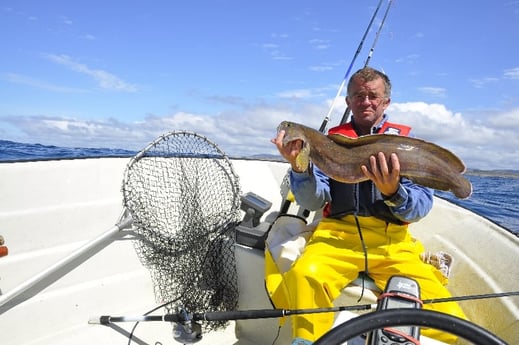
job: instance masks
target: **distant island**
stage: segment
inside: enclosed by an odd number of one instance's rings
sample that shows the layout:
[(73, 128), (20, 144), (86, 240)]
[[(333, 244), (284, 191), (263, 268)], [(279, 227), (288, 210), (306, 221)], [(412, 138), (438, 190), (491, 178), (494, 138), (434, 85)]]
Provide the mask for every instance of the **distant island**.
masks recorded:
[(466, 173), (464, 174), (479, 176), (494, 176), (512, 178), (519, 178), (519, 170), (491, 170), (471, 169), (467, 169)]

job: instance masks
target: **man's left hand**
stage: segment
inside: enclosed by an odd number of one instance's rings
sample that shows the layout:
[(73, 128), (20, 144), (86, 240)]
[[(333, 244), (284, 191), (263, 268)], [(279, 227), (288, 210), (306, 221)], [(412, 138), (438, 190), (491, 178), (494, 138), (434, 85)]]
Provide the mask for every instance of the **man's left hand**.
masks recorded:
[(390, 197), (396, 193), (399, 187), (400, 179), (400, 165), (398, 157), (394, 152), (390, 156), (390, 163), (389, 165), (383, 152), (379, 152), (377, 156), (370, 156), (369, 160), (370, 170), (366, 165), (362, 165), (361, 168), (366, 177), (373, 181), (378, 190), (386, 197)]

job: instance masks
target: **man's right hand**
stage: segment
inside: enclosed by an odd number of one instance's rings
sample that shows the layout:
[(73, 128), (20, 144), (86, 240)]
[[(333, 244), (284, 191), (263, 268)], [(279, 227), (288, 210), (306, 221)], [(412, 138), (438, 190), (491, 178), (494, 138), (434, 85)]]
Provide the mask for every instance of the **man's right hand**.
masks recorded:
[(285, 145), (283, 145), (283, 140), (285, 132), (283, 130), (278, 132), (277, 137), (271, 140), (272, 143), (275, 144), (278, 150), (284, 159), (285, 158), (291, 165), (293, 171), (301, 173), (307, 170), (307, 166), (304, 170), (298, 169), (296, 162), (296, 158), (302, 149), (303, 141), (299, 139), (289, 142)]

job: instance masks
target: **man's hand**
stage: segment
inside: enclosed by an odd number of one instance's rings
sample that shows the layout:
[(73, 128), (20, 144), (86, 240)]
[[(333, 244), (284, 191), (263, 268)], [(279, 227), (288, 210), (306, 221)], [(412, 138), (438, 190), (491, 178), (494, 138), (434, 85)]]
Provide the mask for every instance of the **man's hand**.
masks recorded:
[(390, 167), (383, 152), (379, 152), (377, 156), (370, 156), (370, 170), (366, 165), (362, 165), (361, 168), (366, 177), (373, 181), (378, 190), (385, 196), (390, 197), (396, 193), (399, 187), (400, 179), (400, 166), (398, 156), (394, 153), (391, 154), (390, 159)]
[(280, 153), (291, 165), (292, 169), (296, 172), (303, 172), (307, 170), (302, 170), (297, 167), (296, 160), (297, 155), (300, 153), (303, 144), (303, 140), (296, 140), (289, 142), (285, 145), (283, 145), (283, 140), (285, 131), (281, 130), (283, 131), (279, 131), (277, 137), (271, 140), (272, 143), (276, 145), (277, 148)]

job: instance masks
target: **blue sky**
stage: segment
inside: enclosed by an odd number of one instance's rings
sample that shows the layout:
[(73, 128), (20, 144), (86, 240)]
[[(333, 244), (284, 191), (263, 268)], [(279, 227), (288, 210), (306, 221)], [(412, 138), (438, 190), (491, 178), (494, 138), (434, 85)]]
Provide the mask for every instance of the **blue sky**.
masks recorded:
[[(345, 107), (344, 91), (333, 101), (379, 0), (285, 0), (243, 1), (233, 0), (147, 1), (141, 0), (111, 1), (1, 0), (0, 8), (0, 139), (64, 146), (140, 149), (163, 133), (178, 130), (195, 131), (208, 137), (230, 155), (277, 153), (270, 142), (280, 121), (291, 120), (318, 128), (331, 109), (331, 126), (339, 122)], [(519, 0), (435, 0), (394, 0), (370, 61), (371, 66), (385, 71), (393, 81), (392, 104), (388, 110), (391, 120), (412, 125), (416, 136), (432, 141), (452, 150), (462, 158), (468, 167), (484, 169), (519, 169)], [(385, 0), (352, 71), (363, 66), (389, 1)]]

